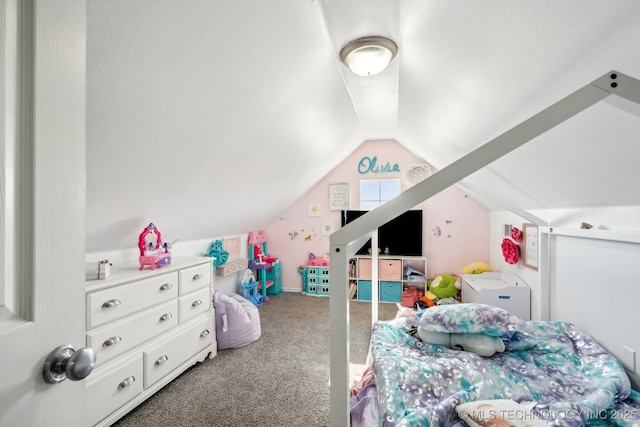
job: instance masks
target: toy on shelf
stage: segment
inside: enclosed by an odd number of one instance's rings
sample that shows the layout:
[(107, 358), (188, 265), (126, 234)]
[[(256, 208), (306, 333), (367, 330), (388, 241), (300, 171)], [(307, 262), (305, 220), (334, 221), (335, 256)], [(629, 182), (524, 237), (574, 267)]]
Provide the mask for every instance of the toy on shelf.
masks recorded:
[(171, 255), (169, 251), (170, 244), (166, 243), (162, 243), (161, 234), (154, 224), (150, 223), (139, 236), (138, 245), (140, 252), (139, 260), (140, 266), (140, 270), (144, 269), (144, 265), (150, 265), (152, 270), (153, 270), (158, 266), (166, 265), (171, 263)]

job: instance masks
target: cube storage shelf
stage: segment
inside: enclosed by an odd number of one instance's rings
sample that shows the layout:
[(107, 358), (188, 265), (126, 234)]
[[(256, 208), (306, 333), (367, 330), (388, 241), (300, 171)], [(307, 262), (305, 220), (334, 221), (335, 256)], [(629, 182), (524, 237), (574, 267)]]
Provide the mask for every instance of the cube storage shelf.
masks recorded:
[[(426, 258), (421, 257), (380, 256), (378, 276), (379, 302), (401, 302), (401, 296), (406, 287), (417, 287), (422, 293), (426, 293), (427, 262)], [(349, 280), (349, 286), (355, 287), (354, 298), (361, 301), (371, 301), (372, 289), (372, 280), (371, 257), (363, 256), (350, 259)], [(299, 271), (302, 276), (302, 289), (304, 294), (313, 295), (328, 296), (330, 292), (330, 267), (307, 266)]]
[[(425, 257), (393, 256), (378, 256), (378, 293), (380, 302), (401, 302), (401, 296), (406, 287), (414, 287), (426, 294), (427, 262)], [(356, 288), (355, 299), (361, 301), (371, 301), (372, 295), (372, 258), (367, 256), (358, 256), (349, 260), (350, 266), (349, 270), (350, 286), (354, 284)]]

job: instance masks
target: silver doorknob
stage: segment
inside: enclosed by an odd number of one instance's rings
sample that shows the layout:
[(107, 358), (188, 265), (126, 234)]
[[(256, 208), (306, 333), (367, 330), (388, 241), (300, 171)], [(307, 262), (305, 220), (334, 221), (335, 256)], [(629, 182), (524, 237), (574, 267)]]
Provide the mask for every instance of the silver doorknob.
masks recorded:
[(77, 381), (83, 379), (89, 375), (95, 367), (96, 361), (96, 355), (94, 350), (89, 347), (82, 348), (77, 350), (71, 345), (64, 345), (56, 348), (50, 353), (45, 362), (43, 369), (43, 378), (49, 383), (56, 384), (68, 378), (73, 381)]

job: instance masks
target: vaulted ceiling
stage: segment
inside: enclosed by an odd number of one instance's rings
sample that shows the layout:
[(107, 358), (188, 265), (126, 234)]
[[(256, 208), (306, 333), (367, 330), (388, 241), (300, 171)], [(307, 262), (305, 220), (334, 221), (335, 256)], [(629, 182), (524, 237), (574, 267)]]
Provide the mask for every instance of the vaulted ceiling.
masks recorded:
[[(268, 225), (366, 139), (394, 139), (438, 169), (447, 165), (563, 97), (613, 69), (640, 79), (640, 2), (633, 0), (483, 0), (339, 0), (226, 1), (222, 0), (89, 0), (87, 7), (87, 252), (131, 247), (131, 240), (150, 219), (163, 224), (163, 232), (188, 240), (242, 233)], [(611, 99), (601, 103), (463, 181), (460, 185), (492, 209), (515, 206), (522, 210), (640, 204), (637, 195), (619, 184), (640, 181), (639, 155), (640, 115), (636, 106)], [(384, 72), (374, 77), (356, 77), (339, 60), (339, 50), (354, 38), (378, 34), (395, 40), (400, 52)]]

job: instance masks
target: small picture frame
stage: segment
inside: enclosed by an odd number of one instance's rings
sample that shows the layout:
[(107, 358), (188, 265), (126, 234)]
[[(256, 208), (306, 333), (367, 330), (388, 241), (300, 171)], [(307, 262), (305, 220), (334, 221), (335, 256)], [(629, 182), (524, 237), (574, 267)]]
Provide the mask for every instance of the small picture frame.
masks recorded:
[(329, 211), (341, 210), (349, 209), (349, 183), (335, 183), (333, 184), (329, 184)]
[(311, 202), (308, 206), (308, 216), (312, 217), (316, 217), (321, 216), (321, 213), (320, 204), (313, 203), (312, 205)]
[(331, 235), (334, 231), (334, 223), (330, 221), (326, 222), (322, 222), (321, 227), (321, 234), (326, 236)]
[(523, 265), (529, 268), (536, 270), (538, 269), (538, 226), (531, 223), (524, 223), (522, 227), (522, 233), (523, 237), (522, 244), (523, 251), (522, 255)]

